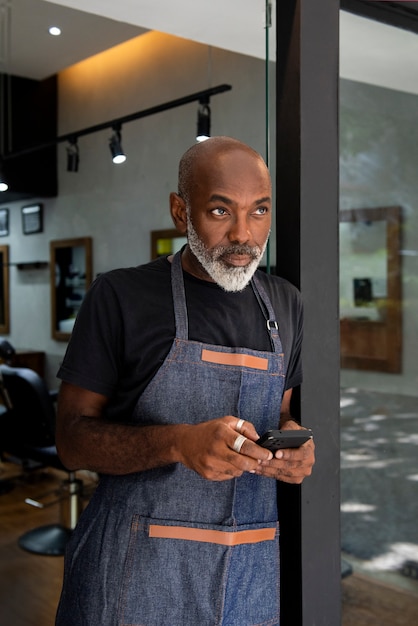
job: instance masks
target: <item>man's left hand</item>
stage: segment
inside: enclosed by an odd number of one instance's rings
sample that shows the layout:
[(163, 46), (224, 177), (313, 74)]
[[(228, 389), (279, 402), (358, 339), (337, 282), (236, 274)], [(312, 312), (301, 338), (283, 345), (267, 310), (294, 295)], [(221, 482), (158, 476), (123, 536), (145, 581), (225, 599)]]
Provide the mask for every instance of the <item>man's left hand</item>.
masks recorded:
[[(301, 484), (304, 478), (311, 475), (313, 466), (315, 461), (315, 445), (313, 439), (311, 439), (298, 448), (287, 448), (276, 451), (274, 457), (269, 461), (262, 461), (256, 471), (257, 474), (276, 479), (285, 482), (295, 484)], [(296, 430), (301, 429), (305, 429), (291, 419), (281, 426), (281, 430)]]

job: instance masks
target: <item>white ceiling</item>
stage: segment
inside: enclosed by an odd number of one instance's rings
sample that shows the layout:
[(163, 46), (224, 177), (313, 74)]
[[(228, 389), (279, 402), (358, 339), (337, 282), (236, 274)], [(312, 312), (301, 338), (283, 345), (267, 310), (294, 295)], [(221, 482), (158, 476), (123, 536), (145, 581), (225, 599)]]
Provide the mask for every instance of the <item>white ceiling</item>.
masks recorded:
[[(175, 35), (236, 52), (262, 58), (265, 53), (265, 0), (97, 0), (82, 0), (83, 10), (115, 20), (119, 20), (134, 25)], [(54, 0), (54, 3), (78, 9), (81, 4), (81, 0)], [(275, 0), (271, 0), (274, 11)]]
[[(0, 64), (2, 55), (8, 57), (6, 73), (40, 80), (92, 55), (153, 29), (256, 57), (263, 58), (265, 53), (265, 0), (173, 0), (54, 0), (0, 0), (0, 18), (5, 14), (1, 10), (2, 5), (11, 4), (11, 37), (10, 54), (1, 50), (4, 45), (0, 40)], [(63, 31), (60, 37), (53, 37), (47, 32), (50, 25), (59, 25)], [(275, 39), (271, 36), (271, 53), (274, 54)]]
[[(11, 4), (11, 31), (9, 50), (5, 36), (0, 39), (0, 58), (4, 59), (5, 73), (40, 80), (52, 75), (84, 59), (147, 31), (134, 25), (112, 20), (42, 0), (12, 0), (8, 2), (0, 1), (0, 19), (7, 23), (6, 9), (1, 10), (2, 5)], [(52, 24), (62, 27), (62, 34), (58, 37), (51, 36), (47, 30)], [(85, 8), (89, 2), (77, 2)], [(0, 33), (7, 35), (7, 29), (3, 27)]]
[[(5, 20), (5, 5), (11, 5), (11, 38), (9, 55), (6, 44), (0, 41), (0, 62), (6, 56), (7, 66), (0, 67), (8, 73), (36, 79), (42, 79), (94, 54), (152, 29), (183, 37), (243, 54), (263, 58), (265, 54), (265, 0), (53, 0), (0, 0), (0, 20)], [(342, 77), (418, 94), (418, 35), (345, 12), (341, 12), (340, 34), (341, 38), (340, 66)], [(62, 29), (61, 37), (50, 37), (48, 27), (53, 24), (59, 25)], [(273, 15), (273, 28), (269, 30), (270, 40), (270, 58), (274, 58), (275, 35)]]
[(340, 75), (344, 78), (416, 94), (418, 94), (418, 34), (391, 26), (342, 11), (340, 15)]

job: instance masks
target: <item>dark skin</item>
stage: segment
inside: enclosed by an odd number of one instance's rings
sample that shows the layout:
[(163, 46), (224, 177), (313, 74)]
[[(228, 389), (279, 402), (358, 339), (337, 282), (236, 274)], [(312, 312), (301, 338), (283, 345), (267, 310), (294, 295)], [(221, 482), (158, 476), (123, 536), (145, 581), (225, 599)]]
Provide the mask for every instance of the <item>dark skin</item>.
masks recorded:
[[(154, 468), (173, 463), (181, 463), (209, 480), (225, 480), (240, 476), (245, 472), (251, 472), (298, 485), (311, 473), (314, 462), (314, 444), (311, 440), (299, 448), (277, 451), (275, 455), (254, 443), (260, 435), (251, 423), (245, 421), (239, 432), (247, 438), (238, 454), (233, 448), (237, 435), (238, 417), (230, 415), (222, 416), (197, 424), (175, 424), (167, 426), (146, 426), (115, 424), (103, 420), (104, 410), (110, 398), (63, 382), (60, 390), (57, 415), (56, 443), (63, 463), (70, 469), (88, 469), (95, 472), (122, 475)], [(187, 193), (194, 227), (207, 249), (232, 242), (263, 246), (268, 236), (271, 220), (271, 187), (269, 174), (262, 159), (247, 147), (227, 139), (217, 139), (200, 148), (192, 167), (194, 184)], [(171, 215), (178, 231), (187, 235), (186, 201), (175, 192), (170, 197)], [(204, 280), (213, 281), (187, 245), (182, 258), (183, 269)], [(292, 393), (291, 388), (284, 393), (280, 414), (280, 427), (284, 429), (302, 429), (290, 416), (290, 401)], [(236, 255), (225, 259), (226, 265), (235, 266), (248, 264), (249, 258)]]

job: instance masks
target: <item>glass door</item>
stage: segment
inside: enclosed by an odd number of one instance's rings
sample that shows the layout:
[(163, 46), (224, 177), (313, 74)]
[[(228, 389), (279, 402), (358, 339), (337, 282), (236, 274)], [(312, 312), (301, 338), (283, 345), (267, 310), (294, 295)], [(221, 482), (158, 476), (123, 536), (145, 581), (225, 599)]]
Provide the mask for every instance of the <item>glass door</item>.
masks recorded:
[(387, 591), (402, 590), (416, 607), (415, 619), (418, 618), (418, 162), (418, 35), (342, 11), (341, 16), (340, 113), (340, 285), (341, 374), (341, 509), (343, 558), (355, 574), (386, 585)]

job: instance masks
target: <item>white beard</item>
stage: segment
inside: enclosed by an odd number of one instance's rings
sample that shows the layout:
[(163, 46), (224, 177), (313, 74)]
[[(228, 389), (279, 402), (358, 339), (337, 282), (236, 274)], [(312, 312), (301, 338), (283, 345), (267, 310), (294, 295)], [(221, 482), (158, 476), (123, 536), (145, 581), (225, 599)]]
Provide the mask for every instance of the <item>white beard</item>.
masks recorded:
[[(187, 219), (187, 230), (188, 244), (192, 252), (209, 276), (222, 288), (228, 292), (237, 292), (241, 291), (248, 285), (260, 262), (265, 250), (267, 243), (267, 238), (263, 247), (234, 244), (227, 246), (219, 246), (211, 250), (208, 249), (199, 237), (193, 226), (190, 216), (188, 214)], [(251, 255), (253, 259), (247, 266), (234, 267), (226, 264), (222, 259), (223, 254), (242, 254)]]

